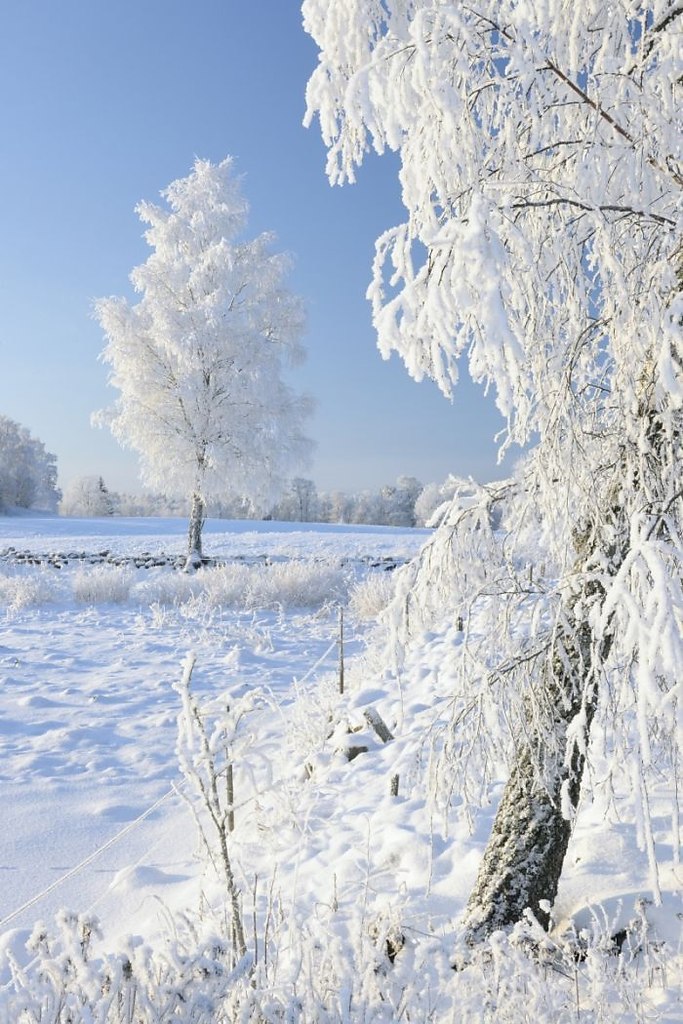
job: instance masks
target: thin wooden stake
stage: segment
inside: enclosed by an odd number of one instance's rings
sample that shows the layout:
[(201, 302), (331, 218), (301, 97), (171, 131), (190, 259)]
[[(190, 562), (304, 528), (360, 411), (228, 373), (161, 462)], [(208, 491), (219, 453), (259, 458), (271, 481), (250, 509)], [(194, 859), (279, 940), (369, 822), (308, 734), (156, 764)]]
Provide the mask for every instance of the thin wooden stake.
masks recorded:
[(339, 641), (339, 693), (344, 695), (344, 614), (343, 607), (340, 607)]
[(227, 828), (229, 833), (233, 832), (235, 828), (234, 801), (234, 789), (233, 766), (230, 762), (227, 767), (226, 780), (226, 793), (228, 805), (227, 822)]

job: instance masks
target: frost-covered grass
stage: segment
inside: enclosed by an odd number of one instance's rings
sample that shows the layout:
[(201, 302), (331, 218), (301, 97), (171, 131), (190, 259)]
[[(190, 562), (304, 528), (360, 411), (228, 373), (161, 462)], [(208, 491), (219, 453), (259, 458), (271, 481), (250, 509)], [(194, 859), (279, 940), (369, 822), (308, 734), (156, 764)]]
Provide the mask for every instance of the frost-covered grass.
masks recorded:
[(373, 573), (357, 584), (351, 591), (349, 604), (352, 614), (361, 620), (374, 620), (378, 618), (388, 605), (393, 595), (394, 587), (394, 581), (391, 573)]
[(19, 573), (5, 572), (0, 574), (0, 608), (11, 614), (15, 613), (27, 608), (47, 604), (55, 600), (60, 592), (59, 581), (55, 579), (53, 573)]
[[(106, 1024), (156, 1024), (172, 1020), (192, 1024), (231, 1024), (235, 1021), (368, 1022), (435, 1021), (562, 1024), (679, 1020), (675, 996), (667, 985), (660, 955), (645, 935), (639, 955), (643, 967), (636, 972), (630, 956), (614, 957), (601, 936), (593, 936), (580, 964), (568, 949), (534, 947), (533, 928), (519, 927), (509, 937), (500, 933), (455, 971), (442, 942), (436, 935), (409, 942), (400, 934), (400, 921), (386, 917), (371, 922), (364, 935), (347, 935), (340, 918), (335, 943), (312, 942), (310, 933), (295, 934), (275, 919), (280, 909), (275, 901), (271, 907), (275, 928), (294, 945), (294, 962), (284, 970), (281, 962), (244, 958), (235, 970), (218, 921), (193, 923), (180, 919), (173, 940), (161, 954), (133, 941), (119, 954), (93, 958), (91, 947), (97, 936), (97, 923), (87, 917), (62, 914), (52, 935), (38, 927), (28, 942), (35, 954), (35, 969), (29, 979), (17, 972), (14, 994), (4, 1005), (11, 1008), (13, 1024), (47, 1020), (86, 1024), (94, 1020)], [(387, 957), (388, 943), (401, 942), (397, 955)]]
[(70, 581), (74, 600), (79, 603), (90, 605), (112, 603), (123, 603), (129, 600), (133, 578), (132, 573), (128, 570), (112, 566), (93, 566), (77, 569), (71, 576)]
[[(454, 708), (454, 658), (463, 633), (433, 630), (398, 671), (382, 646), (364, 650), (361, 637), (378, 622), (396, 576), (379, 570), (339, 567), (351, 540), (340, 536), (339, 559), (323, 558), (312, 529), (307, 560), (299, 537), (296, 560), (234, 565), (190, 575), (169, 570), (120, 570), (97, 566), (48, 572), (35, 566), (2, 573), (26, 597), (10, 600), (0, 639), (2, 863), (8, 878), (0, 900), (0, 1023), (139, 1024), (256, 1021), (349, 1022), (635, 1022), (682, 1020), (681, 870), (671, 849), (670, 792), (664, 779), (651, 807), (662, 864), (662, 905), (652, 902), (647, 856), (625, 798), (614, 815), (603, 801), (583, 808), (576, 827), (551, 937), (529, 923), (473, 951), (463, 946), (458, 924), (486, 840), (500, 784), (490, 785), (486, 805), (467, 814), (459, 793), (448, 792), (446, 747)], [(227, 765), (233, 767), (235, 830), (225, 833), (245, 937), (246, 956), (235, 956), (219, 835), (193, 778), (216, 779), (220, 823), (227, 806)], [(195, 653), (191, 687), (209, 744), (189, 724), (178, 689), (188, 651)], [(339, 693), (338, 606), (347, 596), (345, 693)], [(378, 715), (394, 737), (384, 743), (367, 716)], [(213, 852), (200, 854), (198, 822)], [(620, 951), (611, 941), (624, 932)]]
[(337, 565), (293, 560), (268, 564), (231, 564), (203, 569), (195, 574), (186, 574), (169, 568), (136, 570), (112, 565), (75, 566), (60, 570), (45, 568), (32, 571), (24, 566), (0, 573), (0, 610), (12, 614), (23, 609), (61, 601), (72, 601), (79, 605), (130, 604), (144, 608), (151, 606), (220, 609), (318, 608), (328, 603), (346, 603), (350, 586), (354, 584), (353, 574)]

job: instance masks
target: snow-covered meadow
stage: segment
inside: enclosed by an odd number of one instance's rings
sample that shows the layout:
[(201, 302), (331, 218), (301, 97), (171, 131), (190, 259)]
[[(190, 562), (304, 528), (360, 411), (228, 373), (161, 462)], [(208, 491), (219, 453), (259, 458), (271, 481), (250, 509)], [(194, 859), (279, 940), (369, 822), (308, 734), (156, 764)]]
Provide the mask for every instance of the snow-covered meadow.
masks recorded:
[[(416, 555), (428, 532), (387, 528), (207, 522), (204, 549), (223, 563), (190, 576), (166, 566), (135, 567), (184, 550), (186, 525), (180, 520), (67, 520), (48, 517), (0, 518), (1, 834), (1, 1021), (217, 1022), (239, 1020), (366, 1021), (681, 1021), (681, 867), (671, 847), (670, 786), (662, 779), (661, 804), (652, 807), (660, 861), (661, 906), (654, 905), (646, 849), (634, 821), (614, 822), (598, 804), (586, 808), (577, 824), (555, 913), (558, 935), (575, 921), (588, 951), (584, 963), (546, 943), (542, 966), (532, 968), (517, 930), (490, 943), (487, 960), (453, 971), (458, 921), (473, 882), (496, 804), (470, 822), (433, 798), (436, 758), (452, 708), (451, 652), (463, 641), (461, 629), (431, 639), (398, 670), (387, 659), (387, 644), (365, 646), (397, 574), (391, 568)], [(217, 772), (229, 762), (233, 768), (235, 827), (229, 845), (248, 953), (232, 971), (229, 910), (219, 839), (196, 795), (209, 752)], [(194, 694), (210, 743), (204, 753), (190, 704)], [(621, 954), (609, 953), (611, 937), (633, 925)], [(340, 695), (340, 613), (344, 608), (344, 693)], [(189, 651), (194, 655), (190, 695), (181, 692)], [(203, 850), (195, 814), (206, 834), (214, 859)], [(58, 554), (61, 569), (40, 560)]]
[[(225, 567), (192, 576), (166, 568), (148, 569), (88, 562), (87, 554), (177, 553), (185, 544), (185, 524), (179, 520), (84, 520), (0, 518), (0, 604), (3, 615), (0, 661), (2, 676), (2, 865), (6, 880), (0, 917), (4, 926), (29, 928), (37, 916), (50, 917), (62, 904), (85, 911), (95, 902), (113, 927), (124, 903), (128, 929), (138, 882), (154, 876), (162, 894), (169, 885), (156, 860), (116, 879), (154, 844), (164, 865), (192, 856), (192, 829), (169, 828), (183, 802), (170, 798), (87, 868), (62, 881), (58, 879), (162, 798), (179, 776), (174, 744), (179, 701), (172, 684), (181, 676), (181, 662), (190, 649), (197, 654), (197, 691), (212, 698), (258, 688), (291, 701), (296, 682), (318, 663), (317, 675), (334, 668), (338, 660), (339, 609), (371, 559), (383, 556), (410, 557), (420, 543), (421, 534), (369, 528), (293, 529), (284, 524), (208, 524), (206, 545), (212, 555), (226, 559)], [(36, 556), (58, 552), (72, 558), (61, 569), (1, 559), (9, 547)], [(17, 914), (22, 905), (52, 885), (55, 890)], [(139, 903), (149, 902), (145, 885)]]

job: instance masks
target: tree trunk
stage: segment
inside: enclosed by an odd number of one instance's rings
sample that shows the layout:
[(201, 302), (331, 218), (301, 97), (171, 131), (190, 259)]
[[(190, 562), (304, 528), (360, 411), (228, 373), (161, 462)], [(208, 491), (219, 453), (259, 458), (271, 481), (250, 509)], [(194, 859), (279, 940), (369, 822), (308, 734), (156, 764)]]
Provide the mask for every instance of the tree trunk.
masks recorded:
[[(562, 811), (574, 812), (578, 804), (586, 758), (575, 743), (567, 759), (568, 728), (578, 715), (583, 714), (584, 752), (598, 703), (598, 674), (611, 649), (613, 638), (610, 628), (596, 638), (589, 623), (590, 610), (605, 599), (605, 590), (597, 574), (615, 575), (627, 554), (630, 541), (628, 516), (619, 501), (619, 484), (613, 489), (614, 504), (595, 520), (603, 525), (574, 534), (580, 555), (577, 570), (585, 581), (573, 590), (566, 603), (565, 621), (554, 642), (541, 680), (540, 697), (528, 711), (529, 730), (518, 748), (516, 759), (499, 806), (475, 886), (468, 902), (465, 924), (472, 943), (495, 931), (516, 923), (528, 908), (545, 928), (550, 919), (544, 901), (551, 905), (555, 898), (572, 827)], [(663, 447), (679, 440), (679, 430), (667, 435), (660, 413), (644, 401), (638, 415), (645, 423), (649, 460), (632, 461), (640, 468), (631, 475), (632, 506), (660, 510), (668, 507), (666, 488), (662, 486), (661, 467)], [(642, 373), (644, 393), (650, 376)], [(621, 481), (628, 479), (628, 467), (625, 463)], [(635, 496), (642, 487), (642, 502), (636, 503)], [(675, 458), (669, 454), (665, 464), (675, 464)], [(642, 474), (647, 473), (647, 489), (643, 485)], [(581, 608), (579, 620), (572, 611)]]
[(202, 531), (205, 519), (205, 500), (199, 491), (195, 490), (192, 495), (188, 534), (188, 553), (185, 567), (188, 572), (200, 567), (202, 563)]
[[(529, 731), (518, 747), (516, 759), (498, 809), (475, 886), (468, 902), (465, 921), (469, 942), (476, 943), (497, 929), (506, 929), (521, 919), (528, 908), (545, 928), (549, 923), (549, 907), (555, 898), (573, 825), (563, 812), (578, 805), (586, 757), (575, 743), (570, 758), (566, 757), (568, 728), (580, 713), (583, 717), (582, 727), (586, 741), (597, 706), (596, 665), (608, 656), (612, 637), (604, 636), (597, 647), (587, 620), (575, 624), (569, 619), (554, 642), (542, 677), (540, 692), (529, 699)], [(601, 585), (592, 582), (583, 589), (584, 607), (604, 595)]]

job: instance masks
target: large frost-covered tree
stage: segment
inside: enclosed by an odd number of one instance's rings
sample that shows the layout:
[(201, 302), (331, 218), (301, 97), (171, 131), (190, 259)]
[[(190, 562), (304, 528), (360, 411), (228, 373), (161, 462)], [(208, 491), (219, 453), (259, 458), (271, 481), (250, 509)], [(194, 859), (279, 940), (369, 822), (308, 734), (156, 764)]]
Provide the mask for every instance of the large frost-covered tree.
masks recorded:
[(191, 494), (188, 564), (201, 561), (201, 536), (207, 498), (241, 496), (258, 505), (268, 505), (283, 486), (287, 469), (308, 457), (310, 446), (301, 429), (311, 403), (295, 395), (283, 379), (284, 368), (304, 358), (300, 341), (305, 319), (300, 301), (282, 286), (290, 262), (285, 255), (273, 253), (270, 233), (243, 241), (248, 208), (229, 157), (217, 164), (197, 159), (190, 176), (172, 182), (162, 194), (167, 206), (139, 203), (137, 213), (148, 226), (145, 236), (153, 251), (145, 263), (132, 270), (131, 280), (141, 299), (133, 306), (124, 298), (105, 298), (96, 302), (96, 314), (108, 340), (102, 357), (111, 367), (110, 383), (120, 391), (117, 405), (104, 416), (117, 439), (139, 451), (144, 482), (167, 492)]
[[(332, 183), (350, 181), (369, 150), (398, 152), (406, 220), (378, 238), (369, 294), (381, 352), (399, 352), (413, 377), (431, 376), (450, 397), (464, 358), (474, 379), (492, 388), (507, 425), (503, 448), (517, 444), (529, 450), (513, 486), (482, 492), (481, 508), (447, 514), (428, 557), (412, 578), (410, 600), (476, 602), (482, 557), (500, 558), (486, 579), (489, 640), (478, 662), (470, 649), (453, 751), (485, 747), (482, 721), (515, 723), (508, 781), (468, 909), (467, 926), (471, 939), (517, 921), (528, 907), (544, 923), (557, 886), (591, 750), (591, 724), (603, 714), (610, 745), (630, 767), (646, 818), (648, 772), (657, 748), (667, 747), (670, 771), (679, 771), (683, 614), (682, 476), (683, 393), (680, 121), (681, 1), (520, 0), (303, 0), (304, 25), (320, 47), (319, 63), (307, 86), (308, 121), (319, 115)], [(491, 506), (503, 506), (508, 535), (503, 549), (489, 529)], [(532, 584), (520, 570), (533, 547), (539, 552)], [(482, 765), (505, 730), (502, 723), (482, 755)], [(530, 549), (526, 526), (532, 519), (536, 533)], [(467, 768), (452, 762), (462, 784)]]

